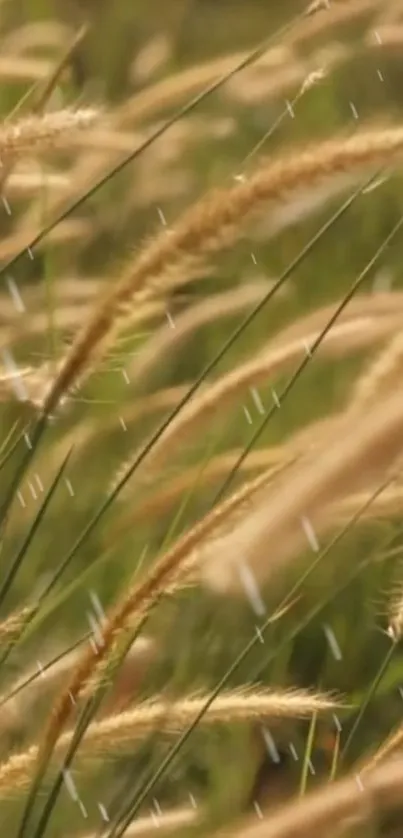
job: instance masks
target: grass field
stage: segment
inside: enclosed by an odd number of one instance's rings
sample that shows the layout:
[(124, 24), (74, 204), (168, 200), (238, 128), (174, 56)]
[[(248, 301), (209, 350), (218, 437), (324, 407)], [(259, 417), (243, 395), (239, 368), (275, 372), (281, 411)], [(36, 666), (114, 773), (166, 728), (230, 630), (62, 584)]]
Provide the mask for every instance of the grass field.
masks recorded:
[(345, 0), (273, 3), (233, 0), (98, 0), (2, 0), (0, 70), (0, 276), (0, 552), (0, 825), (8, 838), (114, 838), (159, 834), (253, 838), (397, 837), (402, 834), (403, 740), (403, 527), (403, 400), (400, 392), (403, 355), (402, 79), (403, 3), (399, 0)]

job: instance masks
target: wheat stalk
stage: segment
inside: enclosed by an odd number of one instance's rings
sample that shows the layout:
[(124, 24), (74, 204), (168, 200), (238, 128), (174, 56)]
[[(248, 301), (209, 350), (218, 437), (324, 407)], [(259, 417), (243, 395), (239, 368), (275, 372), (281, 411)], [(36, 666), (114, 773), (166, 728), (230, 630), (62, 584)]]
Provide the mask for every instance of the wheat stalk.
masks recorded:
[[(239, 585), (236, 562), (233, 557), (239, 555), (259, 577), (266, 577), (290, 558), (306, 539), (306, 529), (303, 522), (309, 521), (312, 529), (318, 534), (325, 521), (327, 508), (347, 491), (351, 492), (377, 477), (391, 466), (402, 452), (403, 434), (403, 401), (400, 395), (393, 394), (388, 397), (368, 415), (356, 416), (354, 426), (350, 420), (351, 415), (348, 410), (323, 436), (319, 447), (314, 454), (314, 459), (308, 456), (294, 467), (288, 469), (282, 481), (277, 481), (275, 494), (268, 489), (254, 512), (236, 528), (228, 539), (219, 563), (209, 563), (205, 570), (207, 577), (213, 586)], [(275, 549), (268, 554), (267, 544), (275, 544)]]
[(396, 805), (401, 806), (401, 794), (403, 779), (403, 760), (393, 760), (381, 767), (371, 771), (362, 776), (357, 773), (335, 783), (329, 784), (299, 800), (290, 802), (270, 816), (261, 821), (255, 821), (249, 827), (245, 826), (240, 830), (233, 830), (220, 833), (237, 838), (305, 838), (313, 836), (320, 838), (333, 834), (334, 830), (340, 829), (342, 833), (356, 823), (367, 822), (374, 812), (386, 810)]
[[(154, 447), (148, 462), (148, 467), (160, 466), (162, 461), (168, 453), (171, 458), (176, 445), (183, 446), (186, 438), (195, 428), (207, 421), (207, 417), (221, 414), (223, 407), (231, 403), (247, 389), (265, 384), (286, 368), (292, 362), (302, 358), (317, 338), (321, 330), (314, 332), (306, 332), (304, 336), (283, 344), (279, 341), (273, 341), (273, 347), (260, 354), (257, 358), (233, 369), (183, 408), (177, 418), (173, 420)], [(365, 317), (353, 319), (334, 325), (324, 339), (318, 356), (342, 356), (347, 353), (372, 343), (397, 328), (400, 323), (400, 316), (390, 318)], [(114, 479), (112, 487), (117, 485)]]
[(251, 488), (248, 484), (206, 515), (178, 540), (156, 563), (142, 581), (134, 585), (110, 613), (102, 627), (102, 644), (94, 648), (90, 646), (83, 652), (70, 680), (56, 702), (44, 734), (43, 745), (45, 751), (52, 750), (62, 728), (72, 713), (72, 702), (77, 699), (93, 673), (103, 662), (117, 639), (129, 624), (135, 619), (139, 625), (162, 595), (168, 595), (187, 582), (198, 557), (197, 549), (202, 541), (215, 532), (225, 519), (245, 501), (245, 497), (250, 495)]
[(171, 266), (188, 257), (218, 249), (228, 243), (243, 220), (264, 202), (282, 200), (293, 191), (315, 181), (359, 167), (390, 162), (403, 152), (403, 127), (362, 131), (344, 140), (330, 140), (301, 152), (264, 165), (247, 181), (209, 195), (192, 209), (188, 211), (174, 229), (165, 231), (146, 247), (133, 265), (129, 266), (122, 278), (96, 309), (77, 337), (47, 397), (43, 410), (46, 416), (53, 412), (62, 395), (80, 375), (89, 362), (98, 346), (105, 340), (112, 329), (121, 305), (127, 302), (149, 282), (156, 291), (159, 286), (158, 279)]
[(358, 381), (352, 399), (352, 409), (360, 411), (371, 406), (372, 403), (383, 398), (385, 392), (390, 392), (393, 387), (397, 383), (400, 376), (403, 362), (403, 336), (399, 330), (392, 338), (386, 347), (376, 358), (363, 375)]
[[(134, 741), (143, 739), (162, 726), (164, 734), (174, 735), (184, 730), (200, 712), (209, 698), (207, 694), (179, 700), (172, 704), (160, 699), (154, 699), (139, 705), (132, 709), (93, 723), (87, 729), (80, 754), (92, 759), (95, 752), (110, 752)], [(260, 719), (303, 718), (319, 712), (327, 712), (340, 708), (340, 702), (330, 695), (304, 690), (291, 690), (283, 692), (244, 690), (220, 695), (202, 717), (201, 723), (205, 725), (219, 724), (230, 724)], [(7, 794), (27, 783), (39, 752), (39, 746), (33, 745), (24, 753), (14, 755), (0, 766), (0, 794)], [(70, 745), (74, 733), (74, 729), (61, 735), (57, 743), (56, 752), (62, 752)]]
[(0, 159), (6, 160), (10, 158), (33, 152), (38, 149), (51, 148), (57, 144), (59, 140), (65, 141), (66, 135), (73, 137), (75, 131), (86, 130), (93, 125), (98, 116), (98, 111), (88, 108), (74, 111), (68, 109), (40, 115), (32, 115), (24, 118), (15, 123), (4, 124), (0, 130)]

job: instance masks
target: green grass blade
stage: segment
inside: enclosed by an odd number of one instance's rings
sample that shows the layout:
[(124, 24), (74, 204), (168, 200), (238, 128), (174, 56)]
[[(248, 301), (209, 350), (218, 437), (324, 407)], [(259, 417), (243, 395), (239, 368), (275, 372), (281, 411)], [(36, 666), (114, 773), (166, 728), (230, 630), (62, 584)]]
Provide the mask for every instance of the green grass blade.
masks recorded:
[(88, 641), (92, 632), (88, 632), (51, 659), (45, 664), (41, 666), (41, 669), (35, 672), (20, 683), (12, 690), (0, 699), (0, 709), (4, 706), (11, 700), (21, 693), (25, 688), (32, 685), (37, 680), (43, 677), (43, 674), (47, 672), (51, 668), (78, 648), (86, 641)]
[[(191, 724), (185, 730), (163, 759), (157, 771), (145, 780), (141, 791), (135, 802), (127, 807), (127, 814), (119, 829), (115, 828), (108, 834), (108, 838), (122, 838), (131, 821), (141, 807), (156, 784), (170, 766), (179, 752), (219, 694), (227, 684), (229, 680), (257, 644), (261, 642), (260, 637), (256, 633), (243, 649), (219, 681)], [(253, 672), (251, 678), (257, 678), (269, 663), (273, 661), (278, 653), (297, 637), (300, 631), (308, 625), (334, 597), (341, 593), (361, 572), (368, 563), (368, 560), (362, 560), (343, 580), (326, 598), (312, 608), (305, 617), (295, 628), (290, 631), (276, 649), (272, 649), (265, 658), (264, 663), (259, 665), (257, 669)], [(264, 634), (271, 622), (273, 616), (269, 616), (260, 627), (260, 634)]]
[[(141, 464), (172, 421), (187, 403), (204, 381), (207, 376), (222, 359), (238, 338), (287, 280), (296, 269), (309, 254), (320, 240), (349, 209), (365, 188), (377, 178), (383, 169), (379, 169), (359, 186), (320, 228), (310, 241), (303, 248), (282, 274), (274, 285), (236, 328), (213, 359), (208, 363), (184, 396), (157, 429), (127, 469), (114, 489), (102, 503), (59, 565), (42, 596), (41, 603), (45, 600), (54, 589), (78, 551), (87, 540), (136, 470)], [(90, 573), (95, 565), (95, 561), (91, 568), (86, 568), (82, 575), (73, 582), (74, 588), (78, 586), (84, 575)], [(72, 588), (63, 591), (57, 601), (57, 606), (66, 596), (66, 591)], [(233, 469), (225, 483), (225, 489), (235, 473)], [(243, 459), (247, 456), (248, 451), (242, 455)], [(235, 467), (239, 468), (240, 460)], [(51, 612), (47, 609), (46, 616)], [(220, 495), (225, 490), (223, 486)], [(106, 560), (104, 555), (101, 560)]]
[(230, 486), (234, 477), (272, 418), (289, 394), (298, 379), (311, 360), (329, 332), (350, 301), (363, 284), (374, 267), (403, 226), (403, 215), (401, 217), (376, 251), (374, 255), (360, 274), (353, 283), (349, 290), (311, 346), (309, 351), (298, 365), (281, 392), (277, 396), (277, 400), (264, 417), (253, 434), (250, 440), (221, 487), (214, 501), (213, 505), (217, 504)]
[(66, 455), (53, 480), (25, 537), (22, 544), (18, 550), (4, 579), (0, 587), (0, 605), (1, 605), (11, 586), (27, 554), (28, 549), (42, 521), (47, 509), (69, 461), (73, 448), (71, 448)]
[(0, 270), (0, 276), (10, 271), (26, 252), (31, 251), (58, 225), (78, 209), (112, 179), (136, 159), (183, 117), (187, 115), (212, 94), (218, 90), (228, 81), (259, 59), (276, 39), (282, 37), (296, 25), (307, 15), (303, 12), (259, 43), (251, 52), (226, 73), (210, 84), (178, 110), (131, 152), (118, 163), (104, 176), (97, 181), (85, 194), (81, 196), (53, 220), (48, 223), (27, 245), (6, 263)]
[(311, 758), (313, 750), (317, 721), (317, 713), (314, 713), (310, 722), (306, 746), (304, 754), (299, 791), (299, 796), (304, 796), (307, 790), (308, 774), (311, 762)]
[(346, 740), (341, 752), (340, 761), (342, 763), (344, 762), (350, 749), (352, 741), (363, 719), (365, 713), (383, 678), (386, 673), (393, 656), (396, 652), (396, 643), (392, 642), (376, 675), (371, 683), (364, 699), (361, 705), (360, 710)]

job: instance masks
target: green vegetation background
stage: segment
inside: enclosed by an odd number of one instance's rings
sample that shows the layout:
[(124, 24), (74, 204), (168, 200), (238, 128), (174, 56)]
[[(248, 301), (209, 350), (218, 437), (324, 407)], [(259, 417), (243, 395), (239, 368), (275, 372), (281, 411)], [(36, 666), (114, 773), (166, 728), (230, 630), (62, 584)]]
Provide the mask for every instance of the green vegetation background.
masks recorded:
[[(58, 91), (63, 101), (118, 105), (137, 90), (128, 71), (138, 51), (159, 33), (169, 38), (171, 54), (146, 84), (201, 61), (252, 47), (302, 9), (301, 3), (228, 0), (123, 0), (53, 0), (14, 0), (3, 9), (3, 32), (34, 20), (57, 18), (77, 28), (89, 18), (93, 27), (71, 72)], [(261, 667), (258, 681), (279, 686), (304, 685), (340, 690), (354, 701), (363, 700), (391, 643), (379, 629), (386, 626), (383, 611), (393, 580), (399, 577), (399, 552), (392, 563), (375, 563), (332, 599), (332, 592), (362, 559), (380, 550), (385, 538), (395, 536), (393, 547), (402, 544), (398, 519), (358, 527), (344, 539), (304, 587), (303, 594), (288, 617), (275, 625), (234, 676), (233, 684), (248, 683), (257, 665)], [(104, 496), (117, 466), (149, 435), (162, 416), (132, 424), (124, 435), (118, 421), (139, 397), (161, 387), (192, 381), (222, 344), (235, 323), (232, 319), (203, 329), (150, 378), (139, 394), (134, 381), (129, 388), (114, 369), (94, 377), (86, 391), (104, 404), (76, 403), (48, 434), (42, 458), (56, 469), (60, 461), (53, 461), (55, 442), (75, 424), (90, 420), (99, 430), (91, 446), (73, 456), (68, 470), (75, 497), (60, 487), (6, 603), (5, 613), (25, 602), (44, 582)], [(123, 263), (159, 226), (158, 205), (170, 223), (209, 188), (231, 182), (243, 159), (284, 109), (284, 96), (241, 103), (221, 92), (205, 101), (196, 114), (200, 122), (230, 121), (234, 130), (219, 138), (197, 136), (173, 167), (172, 175), (183, 169), (188, 176), (184, 192), (135, 208), (125, 203), (128, 173), (124, 172), (89, 199), (79, 216), (93, 219), (95, 232), (74, 256), (72, 268), (90, 276), (102, 274), (105, 285), (115, 282)], [(370, 12), (351, 25), (337, 27), (298, 49), (308, 68), (312, 51), (336, 41), (353, 47), (353, 54), (297, 104), (294, 119), (286, 118), (263, 150), (269, 155), (357, 127), (351, 104), (357, 109), (359, 123), (401, 120), (403, 65), (399, 50), (368, 49), (363, 40), (373, 18)], [(244, 359), (285, 324), (325, 303), (338, 300), (369, 260), (403, 210), (402, 181), (399, 172), (378, 189), (361, 198), (291, 278), (288, 293), (273, 301), (226, 357), (215, 376)], [(255, 630), (255, 619), (247, 602), (195, 588), (161, 605), (148, 626), (158, 639), (158, 661), (145, 673), (142, 695), (161, 689), (172, 695), (214, 685)], [(151, 561), (169, 534), (173, 514), (135, 524), (128, 535), (111, 546), (110, 529), (116, 513), (113, 509), (72, 563), (57, 592), (64, 594), (84, 569), (90, 570), (84, 581), (10, 659), (4, 683), (9, 683), (32, 661), (41, 660), (86, 630), (90, 590), (96, 590), (106, 608), (124, 589), (147, 545), (146, 561)], [(249, 729), (197, 733), (155, 794), (163, 803), (182, 802), (190, 791), (208, 802), (218, 820), (243, 808), (257, 763)], [(277, 277), (341, 200), (339, 195), (319, 211), (273, 237), (253, 237), (253, 224), (229, 252), (216, 256), (207, 275), (190, 286), (186, 299), (203, 297), (260, 277)], [(326, 415), (347, 402), (352, 383), (369, 356), (355, 352), (347, 361), (314, 359), (272, 421), (260, 444), (275, 444), (315, 418)], [(202, 462), (212, 453), (245, 445), (252, 433), (242, 408), (246, 403), (257, 422), (250, 393), (237, 405), (212, 418), (156, 480), (157, 485), (193, 462)], [(355, 738), (352, 756), (377, 743), (401, 717), (402, 699), (398, 691), (403, 673), (403, 662), (398, 647)], [(70, 271), (70, 247), (48, 245), (37, 252), (33, 265), (19, 264), (13, 274), (22, 287), (51, 282), (57, 338), (57, 277)], [(157, 741), (144, 752), (115, 755), (101, 780), (81, 776), (84, 796), (107, 794), (112, 779), (135, 767), (138, 778), (153, 757), (158, 765), (167, 743)], [(207, 508), (219, 484), (197, 490), (173, 529), (177, 534)], [(35, 737), (48, 708), (40, 707), (5, 744), (17, 747)], [(67, 813), (72, 828), (81, 822), (66, 794), (59, 806), (48, 834), (59, 835)], [(402, 284), (401, 262), (403, 239), (399, 239), (384, 259), (396, 289)], [(26, 84), (1, 85), (0, 106), (6, 116), (26, 90)], [(275, 606), (301, 572), (301, 562), (278, 588), (263, 591), (269, 609)], [(286, 749), (291, 738), (302, 754), (307, 734), (306, 724), (278, 731)], [(314, 605), (327, 598), (329, 602), (292, 642), (285, 639)], [(153, 175), (149, 155), (146, 151), (130, 169), (131, 182)], [(329, 754), (323, 751), (320, 734), (312, 756), (318, 775), (329, 770)], [(2, 561), (6, 564), (23, 535), (25, 524), (3, 543)], [(326, 641), (325, 626), (331, 625), (342, 651), (342, 661), (335, 660)], [(2, 408), (2, 427), (4, 435), (22, 410), (11, 405)], [(260, 389), (264, 404), (270, 404), (272, 386), (281, 389), (287, 375)], [(39, 346), (28, 341), (19, 346), (21, 363), (30, 358)], [(19, 800), (3, 807), (4, 825), (14, 822)], [(127, 495), (126, 510), (139, 501), (135, 488)], [(289, 765), (290, 783), (298, 783), (299, 768)], [(49, 334), (40, 339), (40, 352), (48, 353)], [(169, 302), (173, 316), (182, 304), (180, 297)], [(135, 334), (131, 348), (134, 352), (143, 338)], [(161, 119), (173, 110), (161, 108), (156, 116)], [(367, 291), (377, 278), (371, 275)]]

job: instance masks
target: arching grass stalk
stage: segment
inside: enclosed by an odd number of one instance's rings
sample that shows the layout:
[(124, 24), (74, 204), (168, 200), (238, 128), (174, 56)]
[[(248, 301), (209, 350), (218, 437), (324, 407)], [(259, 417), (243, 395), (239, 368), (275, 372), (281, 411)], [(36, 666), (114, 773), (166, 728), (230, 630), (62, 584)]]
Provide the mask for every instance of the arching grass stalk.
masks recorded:
[[(262, 661), (253, 668), (249, 675), (249, 681), (258, 680), (263, 674), (266, 668), (284, 648), (298, 636), (299, 632), (308, 626), (311, 621), (317, 617), (321, 610), (348, 587), (352, 581), (360, 575), (361, 571), (372, 563), (379, 552), (383, 553), (399, 534), (403, 532), (403, 526), (391, 536), (384, 539), (380, 546), (373, 550), (371, 556), (360, 562), (336, 589), (331, 592), (323, 601), (315, 605), (306, 616), (286, 637), (275, 650), (271, 650), (264, 656)], [(127, 806), (121, 817), (121, 822), (125, 818), (125, 830), (118, 832), (118, 823), (108, 835), (108, 838), (120, 838), (151, 790), (169, 767), (192, 732), (197, 726), (199, 719), (198, 717), (167, 754), (163, 764), (165, 767), (160, 766), (154, 774), (150, 773), (143, 786), (139, 801), (136, 796), (135, 801)], [(296, 594), (309, 574), (331, 551), (358, 521), (367, 508), (367, 504), (373, 502), (380, 492), (384, 490), (395, 477), (395, 475), (379, 486), (370, 498), (320, 553), (308, 570), (300, 579), (292, 589), (292, 595)], [(247, 644), (216, 686), (212, 700), (218, 695), (249, 653), (260, 641), (258, 633), (253, 639)], [(273, 617), (269, 616), (260, 627), (260, 634), (264, 635), (271, 624)], [(291, 595), (291, 591), (283, 600), (275, 611), (281, 611)]]
[(384, 240), (366, 266), (353, 283), (324, 328), (319, 334), (291, 376), (281, 392), (277, 394), (277, 398), (268, 412), (263, 418), (240, 456), (222, 485), (214, 500), (213, 505), (219, 502), (231, 484), (238, 470), (266, 428), (272, 417), (281, 406), (296, 382), (335, 323), (350, 301), (364, 283), (374, 267), (403, 226), (403, 217), (402, 215)]
[[(373, 493), (372, 498), (366, 501), (361, 508), (342, 529), (337, 537), (333, 539), (327, 547), (323, 550), (318, 558), (322, 560), (328, 555), (332, 548), (337, 544), (341, 537), (349, 531), (363, 513), (371, 501), (373, 501), (386, 486), (388, 481), (383, 484)], [(233, 673), (238, 667), (255, 644), (255, 642), (260, 638), (256, 637), (253, 641), (252, 646), (248, 643), (246, 649), (242, 652), (237, 664), (230, 672), (226, 673), (225, 681), (219, 683), (222, 684), (215, 695), (218, 695), (221, 690), (226, 684)], [(287, 606), (287, 601), (289, 603), (290, 595), (287, 596), (273, 614), (267, 618), (261, 631), (265, 632), (277, 617), (278, 613), (282, 613)], [(274, 659), (275, 653), (264, 660), (263, 666), (259, 665), (258, 671), (253, 673), (252, 678), (259, 677), (260, 672)], [(131, 648), (129, 647), (146, 622), (148, 618), (148, 614), (136, 629), (129, 641), (127, 648)], [(119, 666), (126, 653), (126, 649), (124, 647), (123, 655), (120, 655), (116, 664), (113, 660), (112, 662), (112, 666)], [(305, 627), (310, 621), (305, 619), (297, 628), (297, 632), (292, 636), (294, 637), (298, 633), (299, 629)], [(98, 703), (94, 705), (94, 711), (88, 718), (88, 724), (89, 724), (99, 704)], [(306, 578), (306, 574), (300, 579), (300, 585), (301, 587)], [(298, 583), (293, 590), (294, 595), (298, 589)], [(105, 693), (100, 693), (99, 697), (101, 701)], [(316, 567), (318, 563), (318, 559), (317, 558), (314, 563)], [(366, 566), (368, 559), (367, 562), (363, 562), (361, 566)], [(333, 595), (331, 595), (328, 601), (332, 601)], [(314, 610), (314, 616), (317, 612), (317, 606)], [(82, 738), (82, 737), (77, 742), (77, 748)], [(280, 651), (283, 647), (283, 644), (280, 644)], [(153, 771), (151, 771), (149, 776), (153, 776)], [(103, 688), (107, 690), (107, 683)], [(319, 604), (319, 611), (322, 606), (322, 604)], [(40, 779), (35, 793), (39, 787)], [(102, 690), (102, 684), (98, 687)], [(211, 705), (207, 704), (206, 709)], [(85, 731), (84, 730), (82, 734), (83, 736)], [(71, 754), (71, 759), (74, 757)], [(124, 813), (120, 816), (123, 817)], [(46, 765), (44, 769), (46, 771)], [(42, 774), (43, 777), (44, 770)]]
[[(157, 428), (151, 437), (126, 470), (114, 488), (99, 507), (60, 563), (40, 598), (40, 606), (47, 600), (78, 551), (87, 540), (137, 469), (145, 459), (171, 422), (188, 402), (209, 374), (222, 359), (236, 341), (305, 259), (312, 251), (322, 238), (347, 211), (368, 186), (378, 178), (383, 170), (383, 166), (362, 183), (329, 218), (286, 268), (277, 281), (235, 329), (215, 356), (205, 367), (192, 385), (168, 416)], [(25, 467), (25, 462), (19, 471), (11, 491), (16, 490)], [(64, 591), (57, 599), (57, 606), (61, 603), (65, 595)], [(44, 612), (46, 617), (54, 610), (52, 606)], [(74, 585), (79, 585), (82, 575), (75, 580)], [(36, 625), (40, 625), (37, 612), (35, 612)], [(101, 561), (104, 557), (98, 557), (92, 566)], [(30, 620), (24, 629), (29, 629)], [(46, 422), (45, 417), (39, 421)], [(240, 460), (235, 467), (240, 466)], [(28, 456), (33, 452), (29, 450)]]
[(391, 644), (373, 680), (370, 684), (360, 708), (359, 712), (353, 725), (348, 735), (340, 756), (340, 765), (344, 762), (350, 750), (353, 739), (360, 725), (372, 699), (373, 698), (387, 671), (390, 663), (396, 651), (398, 644), (396, 641), (391, 641)]
[[(89, 696), (85, 702), (79, 717), (69, 748), (50, 791), (36, 829), (32, 834), (32, 838), (39, 838), (43, 834), (60, 793), (65, 775), (70, 766), (88, 727), (98, 710), (113, 682), (113, 676), (118, 670), (132, 645), (142, 630), (145, 619), (128, 636), (121, 644), (121, 649), (116, 656), (112, 656), (105, 669), (104, 677), (99, 680), (95, 689)], [(22, 838), (28, 824), (42, 780), (45, 774), (52, 752), (45, 751), (39, 762), (30, 788), (26, 805), (17, 838)]]
[[(120, 824), (116, 824), (109, 833), (107, 838), (122, 838), (126, 830), (156, 784), (171, 765), (179, 752), (190, 736), (197, 727), (200, 720), (205, 713), (239, 667), (256, 645), (261, 642), (260, 638), (256, 633), (231, 665), (219, 681), (201, 710), (165, 756), (156, 772), (147, 777), (143, 784), (142, 789), (134, 802), (127, 805), (125, 814)], [(344, 590), (361, 572), (368, 563), (368, 560), (364, 560), (355, 567), (351, 573), (344, 578), (342, 583), (335, 589), (321, 602), (315, 605), (298, 625), (288, 633), (284, 639), (275, 650), (271, 650), (265, 658), (263, 665), (259, 665), (256, 676), (273, 660), (279, 652), (295, 639), (299, 632), (309, 624), (332, 599)], [(264, 635), (272, 619), (270, 615), (260, 627), (260, 633)]]
[[(271, 43), (288, 32), (302, 20), (313, 13), (308, 8), (264, 40), (236, 65), (230, 70), (208, 86), (178, 110), (137, 147), (127, 155), (89, 189), (53, 220), (43, 227), (38, 234), (34, 237), (0, 269), (0, 277), (9, 272), (26, 253), (30, 254), (39, 243), (60, 224), (104, 186), (116, 175), (137, 158), (174, 125), (237, 74), (258, 60), (266, 51)], [(31, 461), (45, 431), (49, 420), (49, 411), (45, 410), (40, 416), (34, 427), (28, 448), (25, 453), (2, 503), (0, 507), (0, 527), (13, 500), (21, 480)]]
[[(326, 334), (355, 292), (367, 276), (370, 270), (383, 253), (403, 224), (403, 216), (402, 216), (376, 252), (364, 270), (353, 284), (352, 288), (348, 292), (325, 328), (321, 334), (323, 340), (323, 335)], [(55, 742), (50, 741), (44, 750), (46, 755), (45, 764), (41, 756), (39, 767), (40, 771), (32, 787), (32, 793), (27, 804), (28, 815), (24, 816), (21, 835), (21, 838), (24, 832), (26, 820), (33, 805), (35, 797), (40, 781), (39, 775), (43, 768), (52, 754)], [(286, 392), (288, 393), (304, 367), (313, 356), (313, 352), (317, 349), (320, 344), (320, 335), (311, 350), (292, 378), (287, 387)], [(104, 643), (104, 654), (107, 650)], [(273, 415), (272, 411), (269, 415)]]

